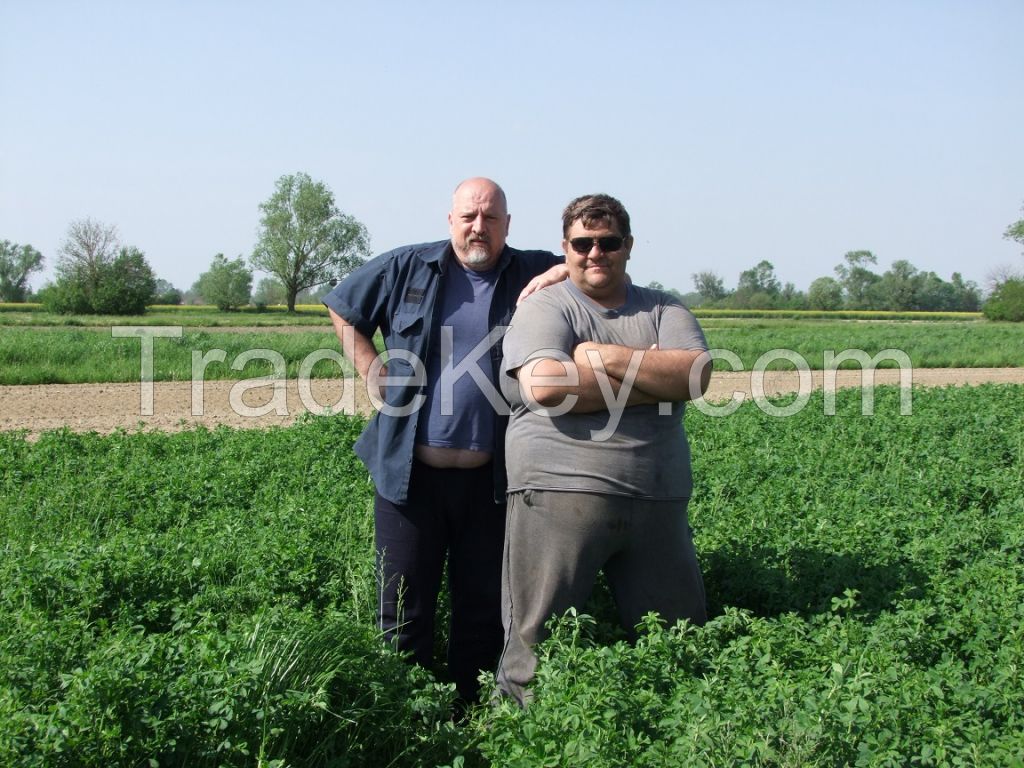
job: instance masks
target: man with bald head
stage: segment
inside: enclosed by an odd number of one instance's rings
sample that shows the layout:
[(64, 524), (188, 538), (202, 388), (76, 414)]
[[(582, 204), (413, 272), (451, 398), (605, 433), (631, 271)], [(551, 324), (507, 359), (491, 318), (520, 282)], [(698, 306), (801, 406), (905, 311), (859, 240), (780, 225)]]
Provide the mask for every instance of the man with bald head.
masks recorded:
[[(501, 649), (500, 580), (505, 520), (504, 438), (508, 409), (496, 385), (503, 335), (520, 296), (567, 276), (562, 259), (549, 252), (515, 250), (506, 244), (510, 221), (503, 189), (488, 178), (470, 178), (457, 185), (448, 217), (450, 239), (396, 248), (366, 263), (349, 275), (324, 299), (343, 349), (365, 382), (377, 411), (354, 447), (375, 483), (375, 522), (380, 624), (386, 636), (422, 666), (432, 667), (436, 606), (446, 559), (451, 609), (447, 668), (462, 700), (479, 700), (477, 678), (481, 670), (493, 670)], [(371, 341), (379, 330), (388, 354), (385, 364)]]

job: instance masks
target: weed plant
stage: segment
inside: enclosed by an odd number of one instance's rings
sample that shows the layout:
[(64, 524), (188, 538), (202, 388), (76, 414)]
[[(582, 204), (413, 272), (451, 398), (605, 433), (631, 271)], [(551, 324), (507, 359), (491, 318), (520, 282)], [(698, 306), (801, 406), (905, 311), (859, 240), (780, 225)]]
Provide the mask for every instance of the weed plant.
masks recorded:
[(373, 619), (372, 488), (350, 447), (363, 422), (343, 417), (308, 418), (287, 429), (91, 435), (52, 431), (33, 443), (16, 434), (0, 435), (0, 764), (35, 766), (682, 766), (1021, 766), (1024, 758), (1024, 386), (988, 386), (915, 390), (912, 416), (900, 416), (898, 389), (878, 388), (874, 416), (862, 416), (859, 392), (841, 391), (836, 416), (825, 416), (820, 393), (797, 416), (773, 419), (749, 403), (724, 419), (687, 411), (696, 485), (690, 510), (712, 617), (707, 626), (663, 626), (650, 616), (634, 646), (622, 641), (606, 589), (561, 621), (541, 648), (535, 701), (525, 712), (507, 702), (477, 707), (461, 727), (449, 721), (453, 687), (405, 663), (378, 638)]

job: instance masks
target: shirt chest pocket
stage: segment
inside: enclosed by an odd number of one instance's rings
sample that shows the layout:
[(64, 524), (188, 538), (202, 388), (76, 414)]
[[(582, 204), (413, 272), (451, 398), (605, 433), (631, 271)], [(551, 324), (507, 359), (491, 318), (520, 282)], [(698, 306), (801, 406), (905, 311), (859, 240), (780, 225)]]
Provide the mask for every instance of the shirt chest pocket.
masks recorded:
[(423, 314), (414, 312), (399, 312), (393, 317), (392, 328), (393, 332), (407, 339), (415, 337), (422, 333), (424, 325)]
[(403, 401), (408, 395), (406, 389), (410, 386), (417, 387), (423, 385), (422, 381), (417, 382), (408, 377), (422, 376), (422, 363), (425, 353), (424, 333), (425, 319), (422, 312), (398, 311), (392, 318), (390, 337), (387, 344), (388, 350), (388, 376), (408, 380), (387, 388), (385, 399), (391, 406)]

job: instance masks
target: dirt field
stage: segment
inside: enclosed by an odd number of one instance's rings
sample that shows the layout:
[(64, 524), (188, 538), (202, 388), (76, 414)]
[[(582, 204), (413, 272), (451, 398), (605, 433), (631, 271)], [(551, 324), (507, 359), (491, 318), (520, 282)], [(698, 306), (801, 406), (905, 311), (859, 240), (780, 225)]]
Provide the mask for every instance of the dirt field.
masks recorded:
[[(311, 381), (308, 388), (300, 389), (296, 381), (282, 382), (279, 391), (270, 386), (246, 389), (244, 383), (225, 381), (207, 382), (194, 388), (191, 382), (154, 383), (150, 394), (139, 383), (118, 384), (0, 386), (0, 430), (25, 430), (31, 435), (65, 426), (73, 430), (107, 433), (120, 429), (182, 430), (198, 425), (247, 428), (289, 424), (306, 411), (322, 412), (326, 406), (333, 412), (372, 412), (361, 380), (332, 379)], [(1024, 368), (992, 369), (918, 369), (913, 372), (913, 386), (975, 385), (987, 382), (1024, 383)], [(731, 373), (715, 373), (706, 400), (723, 402), (738, 392), (751, 397), (751, 372)], [(770, 395), (797, 391), (800, 384), (796, 371), (764, 374), (763, 393)], [(860, 386), (862, 380), (858, 371), (839, 371), (836, 383), (838, 387)], [(875, 384), (899, 384), (899, 370), (877, 370)], [(822, 387), (822, 372), (813, 372), (813, 387)]]

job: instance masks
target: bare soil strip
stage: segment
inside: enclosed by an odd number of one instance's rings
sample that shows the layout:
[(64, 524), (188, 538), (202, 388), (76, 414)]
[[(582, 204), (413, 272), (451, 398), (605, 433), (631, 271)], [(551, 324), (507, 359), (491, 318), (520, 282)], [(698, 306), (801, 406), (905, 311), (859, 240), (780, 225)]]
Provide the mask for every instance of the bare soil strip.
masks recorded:
[[(286, 426), (306, 412), (361, 413), (368, 416), (372, 411), (362, 380), (314, 379), (301, 388), (295, 380), (280, 382), (278, 391), (271, 385), (253, 387), (243, 382), (208, 381), (194, 387), (192, 382), (159, 382), (152, 384), (152, 397), (147, 396), (141, 383), (109, 384), (0, 386), (0, 431), (23, 430), (33, 437), (45, 431), (66, 427), (75, 431), (109, 433), (119, 430), (155, 430), (174, 431), (202, 426), (211, 428), (221, 425), (237, 428)], [(800, 378), (795, 370), (763, 373), (763, 380), (747, 372), (715, 372), (706, 400), (717, 403), (733, 397), (751, 397), (756, 384), (769, 396), (799, 392)], [(912, 374), (912, 386), (976, 385), (989, 382), (1024, 384), (1024, 368), (983, 368), (975, 369), (915, 369)], [(864, 385), (860, 371), (838, 371), (836, 387), (854, 387)], [(900, 384), (900, 370), (884, 369), (875, 372), (875, 385)], [(813, 387), (819, 390), (823, 384), (823, 372), (812, 371)]]

